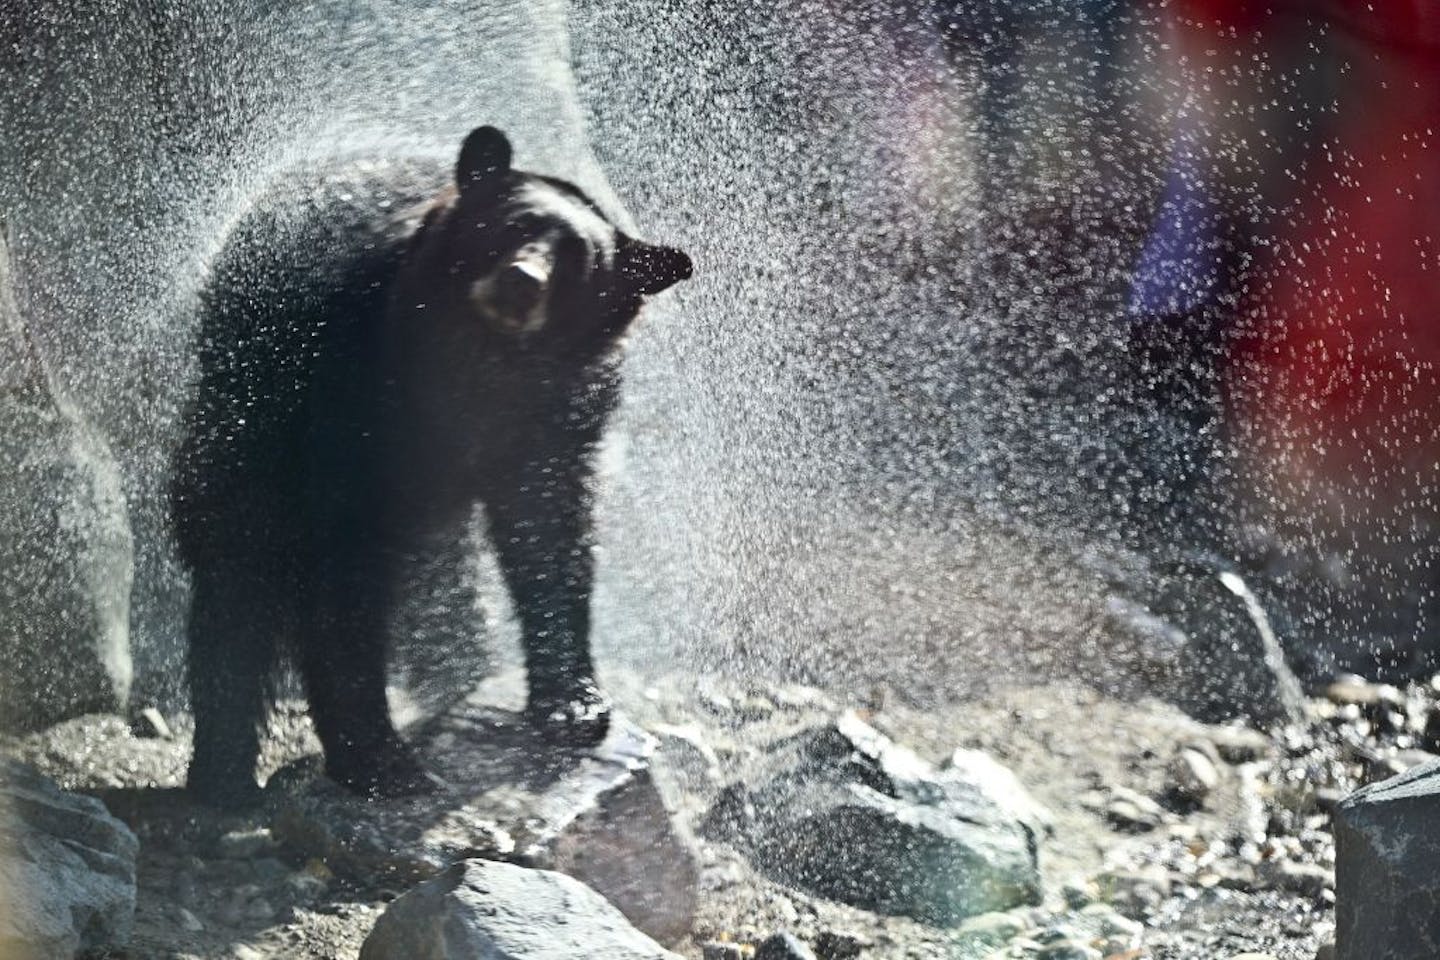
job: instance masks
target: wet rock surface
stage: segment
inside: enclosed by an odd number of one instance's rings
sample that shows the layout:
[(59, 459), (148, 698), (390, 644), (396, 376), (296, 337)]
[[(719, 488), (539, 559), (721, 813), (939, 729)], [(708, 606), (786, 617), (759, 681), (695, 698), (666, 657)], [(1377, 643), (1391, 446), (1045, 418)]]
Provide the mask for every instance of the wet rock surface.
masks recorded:
[(937, 770), (851, 713), (773, 745), (761, 769), (748, 782), (730, 787), (717, 802), (704, 826), (707, 836), (739, 845), (763, 871), (812, 893), (869, 909), (949, 925), (972, 915), (1039, 901), (1040, 889), (1037, 855), (1045, 815), (1021, 789), (1007, 807), (1000, 792), (1019, 789), (1013, 776), (991, 764), (977, 773), (966, 767), (979, 767), (972, 757), (962, 757), (962, 765)]
[(614, 719), (609, 737), (593, 750), (565, 751), (546, 744), (514, 714), (472, 697), (414, 732), (411, 739), (422, 761), (444, 784), (435, 794), (391, 801), (363, 801), (333, 785), (311, 759), (280, 769), (265, 789), (276, 839), (294, 859), (318, 859), (345, 880), (376, 878), (403, 887), (428, 878), (461, 859), (480, 857), (560, 870), (589, 884), (647, 933), (670, 942), (688, 933), (694, 916), (697, 870), (692, 853), (676, 830), (648, 770), (656, 739), (619, 714)]
[(134, 923), (137, 843), (135, 836), (96, 799), (63, 791), (47, 778), (23, 764), (0, 758), (0, 955), (19, 960), (67, 960), (82, 951), (124, 947), (129, 941)]
[(34, 729), (91, 711), (117, 709), (125, 703), (133, 679), (128, 620), (133, 563), (131, 531), (119, 468), (104, 439), (60, 392), (39, 354), (21, 312), (4, 229), (0, 223), (0, 462), (5, 464), (0, 479), (0, 607), (4, 620), (0, 641), (0, 729)]
[(1189, 713), (1207, 723), (1239, 719), (1266, 726), (1302, 721), (1304, 700), (1301, 684), (1288, 663), (1264, 604), (1245, 579), (1216, 558), (1198, 554), (1179, 558), (1146, 575), (1110, 576), (1115, 590), (1105, 611), (1109, 628), (1129, 638), (1162, 677), (1157, 685)]
[(1434, 826), (1440, 805), (1440, 760), (1435, 760), (1354, 793), (1338, 806), (1336, 821), (1337, 870), (1336, 955), (1340, 960), (1407, 960), (1440, 956), (1440, 885), (1434, 867), (1440, 856), (1440, 838)]
[[(941, 777), (954, 758), (978, 755), (1013, 774), (1047, 813), (1052, 832), (1039, 846), (1040, 902), (974, 916), (950, 927), (846, 904), (775, 877), (743, 845), (703, 837), (693, 840), (699, 871), (693, 920), (686, 935), (668, 947), (681, 956), (751, 957), (762, 944), (783, 932), (820, 958), (999, 960), (1042, 956), (1145, 960), (1225, 960), (1252, 952), (1283, 960), (1310, 960), (1334, 938), (1335, 887), (1331, 816), (1346, 794), (1426, 755), (1418, 749), (1438, 688), (1424, 683), (1390, 693), (1321, 692), (1306, 702), (1306, 722), (1265, 733), (1237, 724), (1205, 725), (1155, 700), (1121, 700), (1086, 688), (1051, 685), (947, 704), (914, 704), (892, 694), (790, 696), (780, 686), (688, 676), (611, 673), (606, 682), (640, 729), (684, 728), (683, 748), (663, 737), (647, 762), (679, 835), (710, 812), (717, 787), (709, 782), (712, 761), (723, 781), (758, 787), (778, 756), (801, 735), (830, 727), (846, 708)], [(0, 741), (5, 752), (24, 757), (69, 788), (95, 792), (140, 837), (135, 933), (126, 958), (354, 958), (386, 907), (414, 885), (392, 873), (340, 870), (291, 846), (268, 815), (225, 817), (190, 805), (179, 791), (190, 726), (183, 714), (164, 717), (175, 739), (139, 735), (121, 718), (82, 718), (41, 733)], [(272, 721), (261, 775), (288, 768), (319, 750), (300, 705), (285, 704)], [(1216, 776), (1202, 804), (1176, 793), (1175, 758), (1186, 750), (1207, 758)], [(1145, 829), (1113, 822), (1110, 811), (1120, 801), (1145, 809)], [(1389, 702), (1391, 717), (1368, 718), (1355, 696)], [(703, 774), (693, 785), (674, 769), (681, 763)], [(627, 814), (603, 830), (622, 836)]]
[(615, 908), (588, 887), (563, 874), (480, 860), (460, 861), (397, 899), (382, 915), (360, 950), (360, 960), (571, 960), (580, 956), (597, 960), (680, 960), (628, 924)]

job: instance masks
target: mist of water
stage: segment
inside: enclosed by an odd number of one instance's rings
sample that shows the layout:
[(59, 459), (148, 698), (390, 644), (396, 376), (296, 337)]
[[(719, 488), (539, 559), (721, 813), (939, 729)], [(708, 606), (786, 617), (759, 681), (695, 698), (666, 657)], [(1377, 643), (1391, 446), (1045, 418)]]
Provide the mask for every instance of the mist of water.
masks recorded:
[[(142, 694), (171, 699), (178, 688), (185, 579), (172, 554), (160, 491), (192, 371), (193, 296), (227, 224), (278, 170), (325, 157), (402, 154), (448, 158), (465, 131), (482, 122), (506, 129), (521, 166), (573, 179), (641, 233), (691, 251), (698, 275), (652, 307), (631, 343), (626, 399), (606, 461), (597, 637), (602, 663), (681, 664), (954, 694), (990, 680), (1107, 671), (1114, 652), (1094, 620), (1106, 587), (1092, 559), (1136, 553), (1208, 448), (1174, 438), (1125, 403), (1123, 353), (1135, 276), (1176, 166), (1174, 131), (1187, 95), (1170, 70), (1164, 8), (1028, 3), (963, 25), (943, 8), (911, 2), (662, 3), (324, 2), (301, 5), (253, 0), (88, 5), (35, 0), (7, 13), (0, 38), (0, 208), (11, 226), (30, 330), (61, 389), (108, 440), (122, 466), (138, 551), (131, 620)], [(1421, 597), (1428, 532), (1393, 529), (1411, 548), (1395, 581)], [(1276, 64), (1279, 87), (1299, 68)]]

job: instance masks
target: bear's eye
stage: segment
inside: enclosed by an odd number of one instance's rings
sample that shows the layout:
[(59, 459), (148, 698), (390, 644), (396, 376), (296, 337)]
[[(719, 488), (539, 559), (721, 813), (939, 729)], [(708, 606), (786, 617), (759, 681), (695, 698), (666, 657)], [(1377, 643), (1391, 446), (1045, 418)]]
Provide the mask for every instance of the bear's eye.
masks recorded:
[(599, 250), (592, 250), (582, 237), (566, 232), (557, 235), (554, 240), (555, 259), (564, 266), (566, 275), (581, 279), (587, 278), (596, 271), (598, 266), (597, 259)]

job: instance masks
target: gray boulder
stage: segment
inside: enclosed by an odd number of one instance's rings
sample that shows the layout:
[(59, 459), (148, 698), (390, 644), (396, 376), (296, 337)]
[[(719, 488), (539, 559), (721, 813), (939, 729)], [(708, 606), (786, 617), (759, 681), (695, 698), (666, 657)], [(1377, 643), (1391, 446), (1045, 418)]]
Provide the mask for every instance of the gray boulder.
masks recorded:
[(132, 931), (135, 901), (135, 862), (139, 844), (129, 829), (110, 815), (98, 800), (61, 791), (50, 781), (25, 765), (0, 759), (0, 956), (12, 960), (68, 960), (81, 951), (125, 946)]
[(1216, 723), (1242, 719), (1261, 726), (1298, 722), (1304, 717), (1304, 696), (1300, 682), (1292, 670), (1263, 603), (1245, 580), (1215, 557), (1196, 555), (1173, 559), (1147, 583), (1116, 583), (1119, 592), (1107, 605), (1107, 629), (1125, 639), (1150, 661), (1155, 683), (1186, 712), (1203, 721)]
[(1203, 566), (1186, 566), (1179, 577), (1187, 596), (1172, 601), (1173, 617), (1190, 639), (1181, 657), (1182, 707), (1199, 719), (1212, 722), (1244, 718), (1261, 725), (1296, 723), (1304, 718), (1304, 695), (1299, 681), (1292, 670), (1261, 601), (1245, 581), (1233, 571)]
[(581, 956), (593, 960), (679, 960), (677, 956), (629, 925), (617, 909), (581, 882), (560, 873), (483, 860), (469, 860), (456, 863), (438, 876), (419, 885), (389, 906), (361, 948), (360, 960), (572, 960)]
[(407, 884), (430, 879), (456, 861), (481, 857), (558, 870), (594, 888), (641, 930), (663, 942), (674, 942), (690, 932), (697, 905), (698, 869), (691, 844), (675, 823), (649, 772), (656, 741), (621, 714), (615, 716), (606, 740), (591, 750), (568, 752), (546, 746), (515, 714), (494, 707), (493, 698), (523, 696), (523, 677), (508, 673), (413, 732), (410, 739), (423, 761), (444, 783), (432, 796), (370, 802), (357, 798), (320, 776), (319, 766), (303, 762), (281, 769), (267, 783), (274, 837), (297, 859), (321, 858), (340, 876), (364, 881), (379, 876)]
[(963, 754), (963, 762), (939, 771), (850, 713), (826, 726), (807, 730), (776, 745), (749, 784), (728, 787), (709, 814), (703, 829), (712, 838), (731, 842), (747, 852), (757, 867), (778, 880), (819, 895), (872, 910), (950, 926), (976, 914), (1040, 902), (1038, 850), (1049, 816), (1018, 787), (1018, 782)]
[(1440, 761), (1435, 761), (1355, 792), (1338, 806), (1335, 824), (1336, 856), (1336, 960), (1429, 960), (1440, 955), (1440, 874), (1434, 867), (1440, 860), (1440, 832), (1435, 829), (1437, 812), (1440, 808)]
[(0, 663), (0, 727), (16, 730), (39, 728), (82, 713), (118, 709), (128, 697), (132, 673), (128, 626), (132, 563), (131, 535), (119, 470), (103, 439), (57, 390), (29, 336), (21, 316), (5, 237), (0, 229), (0, 464), (0, 575)]

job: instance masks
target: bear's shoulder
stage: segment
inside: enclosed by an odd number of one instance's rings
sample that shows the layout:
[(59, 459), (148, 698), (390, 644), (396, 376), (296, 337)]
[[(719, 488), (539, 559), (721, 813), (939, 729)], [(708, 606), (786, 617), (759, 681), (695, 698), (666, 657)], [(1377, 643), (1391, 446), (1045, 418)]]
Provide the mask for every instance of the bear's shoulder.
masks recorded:
[(433, 199), (445, 191), (450, 177), (443, 164), (420, 161), (352, 162), (292, 169), (276, 177), (232, 219), (214, 261), (209, 265), (206, 295), (212, 300), (238, 293), (248, 304), (286, 302), (364, 292), (395, 267)]

